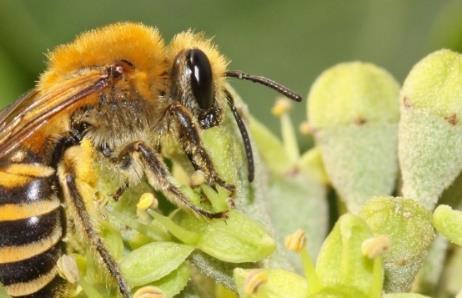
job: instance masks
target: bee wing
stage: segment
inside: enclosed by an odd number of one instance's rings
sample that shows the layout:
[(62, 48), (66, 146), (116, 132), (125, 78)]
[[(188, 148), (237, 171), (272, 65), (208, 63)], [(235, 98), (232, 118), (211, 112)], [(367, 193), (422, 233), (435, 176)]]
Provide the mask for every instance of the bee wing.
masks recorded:
[(0, 114), (0, 158), (4, 157), (12, 151), (17, 146), (45, 124), (53, 116), (90, 95), (101, 90), (109, 85), (111, 81), (106, 71), (96, 70), (60, 82), (43, 92), (39, 92), (34, 89), (3, 110)]

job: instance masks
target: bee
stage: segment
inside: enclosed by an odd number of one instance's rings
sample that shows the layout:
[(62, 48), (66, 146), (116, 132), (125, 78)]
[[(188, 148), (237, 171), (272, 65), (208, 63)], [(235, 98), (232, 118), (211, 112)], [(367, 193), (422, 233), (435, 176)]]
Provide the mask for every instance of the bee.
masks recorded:
[(100, 259), (103, 266), (118, 285), (121, 296), (130, 297), (130, 290), (119, 269), (118, 265), (105, 247), (92, 222), (87, 203), (96, 200), (82, 186), (81, 181), (91, 184), (95, 179), (85, 167), (86, 158), (81, 149), (83, 142), (90, 143), (95, 152), (94, 161), (111, 163), (113, 171), (128, 181), (121, 188), (134, 186), (144, 177), (154, 190), (161, 192), (176, 205), (205, 218), (222, 218), (224, 214), (205, 210), (193, 204), (172, 180), (160, 148), (167, 137), (175, 138), (194, 168), (203, 172), (209, 185), (214, 186), (220, 185), (232, 190), (233, 186), (220, 178), (201, 140), (201, 131), (219, 125), (225, 109), (231, 109), (241, 134), (247, 159), (249, 182), (254, 179), (252, 148), (245, 125), (233, 103), (233, 99), (225, 84), (226, 78), (235, 78), (263, 84), (299, 102), (301, 97), (284, 86), (264, 77), (251, 75), (240, 71), (227, 71), (227, 61), (218, 51), (211, 41), (198, 34), (188, 31), (178, 34), (166, 46), (156, 29), (135, 23), (118, 23), (81, 34), (71, 43), (59, 46), (49, 54), (48, 68), (41, 76), (35, 88), (0, 113), (0, 282), (12, 297), (58, 297), (62, 295), (63, 280), (57, 274), (57, 259), (67, 250), (63, 238), (67, 232), (66, 227), (70, 221)]

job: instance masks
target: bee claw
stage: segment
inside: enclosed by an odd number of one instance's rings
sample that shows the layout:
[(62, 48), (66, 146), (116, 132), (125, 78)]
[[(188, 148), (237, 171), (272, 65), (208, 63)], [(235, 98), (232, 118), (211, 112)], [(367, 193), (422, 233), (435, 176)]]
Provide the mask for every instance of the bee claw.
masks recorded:
[[(236, 189), (235, 185), (226, 183), (226, 182), (219, 178), (215, 178), (214, 180), (215, 180), (213, 184), (216, 184), (226, 189), (231, 193), (230, 196), (234, 196)], [(215, 188), (216, 190), (216, 187)]]
[(199, 216), (204, 217), (210, 219), (227, 219), (228, 217), (228, 210), (217, 212), (212, 212), (206, 211), (202, 209), (196, 209), (194, 210)]

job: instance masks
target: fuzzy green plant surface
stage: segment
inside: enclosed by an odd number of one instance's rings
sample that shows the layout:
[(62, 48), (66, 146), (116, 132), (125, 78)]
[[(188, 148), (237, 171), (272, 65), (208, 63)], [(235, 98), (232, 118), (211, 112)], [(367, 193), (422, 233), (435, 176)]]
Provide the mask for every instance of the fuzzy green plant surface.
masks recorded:
[(462, 133), (460, 121), (462, 110), (462, 56), (458, 53), (447, 50), (440, 50), (429, 55), (415, 65), (405, 80), (401, 94), (401, 119), (399, 129), (399, 156), (403, 180), (403, 196), (419, 199), (428, 208), (433, 208), (444, 190), (453, 182), (462, 169)]
[(321, 152), (325, 167), (331, 182), (340, 195), (346, 202), (348, 209), (353, 212), (358, 212), (362, 204), (370, 197), (376, 195), (389, 194), (393, 191), (398, 169), (396, 153), (397, 141), (397, 126), (399, 118), (399, 107), (398, 100), (399, 86), (395, 79), (386, 71), (374, 65), (360, 62), (352, 62), (337, 65), (323, 72), (314, 83), (308, 95), (308, 119)]

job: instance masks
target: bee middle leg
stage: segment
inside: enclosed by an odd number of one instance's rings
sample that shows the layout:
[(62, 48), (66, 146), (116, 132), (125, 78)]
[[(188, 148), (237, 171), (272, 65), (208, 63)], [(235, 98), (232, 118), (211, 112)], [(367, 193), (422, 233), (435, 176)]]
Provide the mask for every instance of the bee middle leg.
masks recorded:
[(169, 128), (177, 134), (178, 139), (190, 161), (196, 170), (200, 170), (204, 173), (208, 183), (212, 185), (217, 184), (227, 189), (232, 192), (234, 192), (234, 185), (229, 184), (220, 178), (214, 167), (212, 160), (206, 150), (203, 146), (198, 129), (194, 123), (192, 116), (188, 110), (182, 105), (178, 103), (175, 103), (170, 105), (167, 111), (170, 115), (169, 119), (174, 119), (174, 123), (170, 123), (175, 126)]
[(173, 179), (168, 168), (163, 161), (162, 157), (159, 153), (152, 149), (147, 145), (140, 141), (131, 144), (124, 148), (119, 156), (118, 160), (122, 160), (129, 156), (133, 158), (143, 165), (143, 168), (149, 184), (158, 191), (162, 191), (168, 199), (179, 206), (192, 211), (199, 216), (210, 218), (221, 218), (225, 217), (225, 212), (210, 212), (199, 207), (193, 204), (173, 182)]

